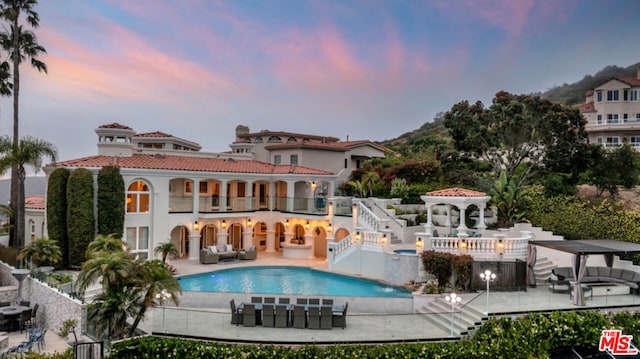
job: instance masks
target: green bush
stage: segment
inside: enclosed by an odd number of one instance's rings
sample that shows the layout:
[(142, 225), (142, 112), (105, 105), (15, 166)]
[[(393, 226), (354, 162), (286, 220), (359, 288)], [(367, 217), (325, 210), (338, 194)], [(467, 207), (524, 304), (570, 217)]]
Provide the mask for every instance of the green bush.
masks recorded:
[(182, 339), (165, 339), (154, 337), (143, 337), (114, 343), (109, 358), (113, 359), (178, 358), (364, 358), (548, 358), (550, 353), (568, 347), (597, 348), (602, 329), (619, 328), (626, 334), (634, 334), (627, 327), (637, 328), (639, 316), (621, 312), (610, 319), (597, 312), (555, 312), (550, 314), (531, 314), (519, 319), (503, 318), (492, 318), (476, 331), (472, 338), (451, 342), (437, 342), (373, 345), (337, 345), (324, 347), (311, 345), (297, 347), (264, 345), (237, 345)]
[(83, 168), (78, 168), (72, 172), (69, 178), (67, 188), (67, 230), (69, 241), (69, 265), (78, 266), (84, 261), (86, 248), (95, 236), (94, 204), (93, 197), (93, 177), (91, 171)]
[(11, 247), (6, 247), (2, 245), (0, 245), (0, 260), (14, 267), (18, 266), (17, 265), (17, 258), (18, 252), (15, 248)]
[(47, 202), (46, 206), (47, 226), (48, 237), (58, 243), (62, 253), (62, 259), (59, 265), (64, 268), (68, 265), (69, 251), (69, 247), (67, 231), (67, 182), (71, 172), (65, 168), (58, 168), (49, 175), (47, 187)]
[(452, 272), (452, 254), (448, 253), (437, 252), (433, 250), (429, 251), (422, 251), (421, 258), (425, 271), (435, 276), (438, 280), (438, 286), (446, 286), (449, 282)]
[(105, 234), (103, 235), (115, 234), (118, 238), (122, 238), (124, 225), (125, 211), (125, 184), (119, 168), (114, 166), (106, 166), (99, 171), (97, 179), (98, 186), (97, 193), (97, 207), (98, 229), (98, 234)]

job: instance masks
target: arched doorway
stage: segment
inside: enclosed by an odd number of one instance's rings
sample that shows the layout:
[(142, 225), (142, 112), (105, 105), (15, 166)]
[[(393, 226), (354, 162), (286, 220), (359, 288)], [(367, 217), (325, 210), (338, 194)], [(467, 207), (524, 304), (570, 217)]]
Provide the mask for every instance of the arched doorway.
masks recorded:
[(282, 249), (282, 244), (285, 240), (285, 229), (284, 225), (280, 222), (275, 223), (275, 249), (279, 251), (283, 250)]
[(335, 242), (338, 242), (348, 236), (350, 232), (347, 229), (341, 228), (337, 230), (335, 234)]
[(206, 248), (210, 246), (214, 246), (217, 245), (217, 240), (218, 228), (213, 225), (205, 225), (200, 234), (200, 249)]
[(319, 226), (314, 228), (313, 232), (314, 238), (314, 257), (327, 257), (327, 236), (326, 232), (324, 228)]
[(266, 250), (267, 232), (267, 226), (265, 222), (257, 222), (253, 227), (253, 244), (258, 249), (262, 251)]
[(239, 249), (244, 248), (243, 231), (243, 226), (239, 223), (234, 223), (229, 226), (228, 232), (228, 243), (232, 244), (234, 249)]
[(180, 258), (188, 257), (189, 253), (189, 232), (187, 226), (176, 226), (171, 232), (171, 241), (178, 250)]
[(291, 243), (294, 244), (305, 244), (306, 240), (305, 239), (305, 230), (303, 226), (299, 224), (295, 224), (292, 230), (292, 236)]

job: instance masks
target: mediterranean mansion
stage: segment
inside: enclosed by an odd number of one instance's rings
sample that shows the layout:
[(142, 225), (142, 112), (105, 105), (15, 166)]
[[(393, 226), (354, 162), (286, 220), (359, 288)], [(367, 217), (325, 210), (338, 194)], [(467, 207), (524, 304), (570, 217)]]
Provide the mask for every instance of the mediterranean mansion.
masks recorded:
[(614, 77), (603, 83), (587, 93), (585, 103), (579, 107), (587, 122), (586, 128), (589, 138), (589, 142), (601, 144), (606, 148), (615, 148), (627, 143), (640, 152), (640, 103), (639, 99), (640, 87), (640, 68), (638, 68), (636, 77)]
[[(183, 258), (198, 260), (200, 249), (220, 243), (232, 244), (235, 250), (255, 246), (258, 251), (275, 252), (293, 243), (303, 251), (290, 253), (296, 258), (327, 257), (327, 242), (346, 237), (353, 230), (352, 219), (333, 219), (342, 211), (351, 215), (351, 204), (341, 207), (330, 202), (337, 189), (363, 161), (390, 153), (387, 149), (370, 141), (341, 141), (337, 138), (266, 130), (251, 133), (247, 126), (237, 126), (235, 140), (230, 146), (232, 151), (217, 153), (202, 153), (200, 144), (161, 132), (138, 133), (128, 126), (114, 123), (101, 126), (95, 130), (98, 137), (98, 155), (64, 161), (44, 167), (47, 176), (57, 167), (89, 169), (96, 177), (102, 166), (118, 166), (126, 186), (126, 206), (124, 238), (131, 250), (142, 258), (154, 258), (153, 250), (159, 243), (173, 242)], [(27, 197), (27, 236), (34, 238), (46, 235), (43, 199)]]

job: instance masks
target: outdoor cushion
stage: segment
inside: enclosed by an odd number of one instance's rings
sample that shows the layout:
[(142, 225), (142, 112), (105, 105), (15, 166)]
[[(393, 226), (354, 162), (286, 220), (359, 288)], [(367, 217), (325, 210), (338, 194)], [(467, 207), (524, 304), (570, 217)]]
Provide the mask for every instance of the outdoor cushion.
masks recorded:
[(231, 244), (227, 244), (226, 249), (227, 252), (232, 252), (233, 250), (233, 245)]
[(625, 281), (633, 281), (633, 280), (635, 273), (634, 271), (627, 270), (623, 270), (622, 277)]
[(598, 267), (588, 267), (586, 268), (587, 270), (585, 276), (586, 277), (595, 277), (597, 278), (599, 274), (598, 273)]
[(560, 267), (552, 269), (553, 273), (557, 276), (559, 280), (573, 280), (573, 274), (571, 268), (567, 267)]
[(598, 275), (600, 277), (611, 277), (611, 268), (609, 267), (597, 267)]
[(217, 246), (218, 252), (226, 252), (226, 244), (224, 243), (219, 243)]
[(640, 282), (640, 272), (634, 272), (634, 276), (632, 281), (635, 282)]
[(616, 278), (617, 278), (621, 279), (622, 277), (623, 269), (619, 268), (612, 268), (611, 271), (611, 277)]
[(217, 253), (218, 251), (216, 246), (209, 246), (208, 249), (213, 253)]

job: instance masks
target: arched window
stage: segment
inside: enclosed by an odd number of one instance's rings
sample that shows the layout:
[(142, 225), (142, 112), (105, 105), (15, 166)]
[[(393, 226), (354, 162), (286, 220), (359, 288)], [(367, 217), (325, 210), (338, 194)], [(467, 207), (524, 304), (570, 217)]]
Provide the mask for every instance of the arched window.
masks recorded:
[(29, 227), (31, 241), (34, 241), (36, 238), (36, 230), (35, 221), (33, 220), (29, 220), (29, 224), (28, 229)]
[(127, 191), (127, 198), (126, 203), (127, 213), (149, 213), (149, 186), (144, 182), (139, 180), (130, 184)]

